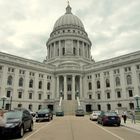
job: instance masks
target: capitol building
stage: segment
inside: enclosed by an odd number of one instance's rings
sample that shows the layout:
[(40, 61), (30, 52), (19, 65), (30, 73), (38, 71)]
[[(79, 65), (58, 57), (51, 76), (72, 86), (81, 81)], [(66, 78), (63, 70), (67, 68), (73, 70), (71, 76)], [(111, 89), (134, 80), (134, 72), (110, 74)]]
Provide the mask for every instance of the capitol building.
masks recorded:
[(67, 5), (65, 14), (60, 17), (55, 23), (52, 31), (49, 38), (46, 43), (47, 52), (45, 60), (42, 63), (40, 62), (28, 59), (1, 52), (0, 53), (0, 108), (11, 109), (18, 107), (24, 107), (36, 112), (39, 108), (47, 107), (55, 111), (60, 104), (63, 110), (65, 114), (73, 114), (79, 105), (87, 112), (91, 112), (93, 110), (130, 110), (137, 107), (136, 101), (134, 98), (135, 95), (140, 95), (140, 51), (135, 52), (110, 59), (97, 62), (96, 63), (91, 55), (91, 51), (92, 43), (81, 20), (75, 15), (72, 12), (70, 5)]

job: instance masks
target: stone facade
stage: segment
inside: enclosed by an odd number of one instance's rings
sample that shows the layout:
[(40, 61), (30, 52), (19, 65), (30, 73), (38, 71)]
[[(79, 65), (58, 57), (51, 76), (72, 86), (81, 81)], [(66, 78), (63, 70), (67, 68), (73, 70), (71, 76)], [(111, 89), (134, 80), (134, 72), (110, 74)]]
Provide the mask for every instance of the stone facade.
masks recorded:
[[(36, 61), (31, 60), (0, 52), (0, 97), (7, 96), (4, 107), (7, 109), (21, 106), (35, 111), (42, 107), (48, 106), (50, 108), (54, 110), (58, 104), (60, 97), (63, 97), (63, 100), (76, 100), (76, 96), (79, 96), (81, 104), (88, 113), (92, 110), (112, 110), (125, 109), (129, 110), (136, 107), (134, 97), (136, 95), (140, 95), (140, 51), (107, 60), (96, 62), (92, 59), (91, 54), (91, 48), (92, 44), (87, 34), (81, 21), (77, 16), (73, 15), (71, 11), (71, 7), (68, 5), (66, 9), (66, 13), (57, 20), (55, 24), (52, 32), (46, 44), (47, 48), (47, 56), (45, 61), (41, 63)], [(0, 105), (3, 106), (3, 100), (1, 99)]]

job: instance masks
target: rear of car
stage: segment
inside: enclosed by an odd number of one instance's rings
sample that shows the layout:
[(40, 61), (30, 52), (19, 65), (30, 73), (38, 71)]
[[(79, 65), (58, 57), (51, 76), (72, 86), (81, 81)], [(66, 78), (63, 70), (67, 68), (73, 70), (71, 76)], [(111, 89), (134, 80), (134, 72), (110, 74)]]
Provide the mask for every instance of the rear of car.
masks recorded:
[(84, 110), (82, 109), (78, 109), (75, 111), (75, 115), (78, 116), (84, 116), (85, 114)]
[(30, 131), (32, 131), (33, 127), (33, 119), (29, 111), (25, 109), (17, 109), (15, 110), (6, 112), (4, 115), (6, 121), (6, 125), (3, 128), (3, 134), (4, 136), (8, 136), (15, 135), (13, 136), (23, 137), (24, 133), (27, 129)]
[(46, 121), (49, 121), (53, 119), (53, 114), (50, 109), (47, 108), (43, 109), (38, 110), (37, 114), (36, 112), (36, 122), (48, 120)]
[(100, 115), (101, 111), (93, 111), (91, 115), (90, 113), (90, 120), (95, 121), (97, 121), (98, 116)]
[(61, 108), (57, 108), (56, 111), (55, 115), (56, 113), (56, 116), (64, 116), (64, 112)]
[(99, 122), (97, 123), (101, 123), (103, 125), (115, 125), (120, 126), (121, 121), (119, 116), (118, 116), (116, 112), (105, 112), (100, 115), (99, 116), (97, 121)]

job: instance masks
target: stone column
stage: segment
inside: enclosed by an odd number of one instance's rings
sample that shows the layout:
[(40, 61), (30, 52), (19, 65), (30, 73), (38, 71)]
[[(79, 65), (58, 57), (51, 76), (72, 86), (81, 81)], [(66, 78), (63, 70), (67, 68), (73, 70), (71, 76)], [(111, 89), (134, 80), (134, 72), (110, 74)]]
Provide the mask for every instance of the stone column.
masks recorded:
[(67, 98), (67, 77), (68, 76), (64, 75), (64, 97), (65, 101)]
[(76, 99), (75, 98), (75, 75), (72, 75), (72, 100)]
[(80, 98), (83, 98), (82, 87), (83, 86), (82, 83), (82, 76), (80, 74), (80, 91), (79, 92)]
[(85, 56), (85, 49), (84, 42), (82, 42), (82, 47), (83, 49), (82, 54), (84, 58)]
[(62, 53), (60, 52), (62, 51), (61, 48), (61, 41), (59, 41), (58, 45), (59, 43), (58, 47), (59, 45), (59, 55), (60, 57)]
[(80, 47), (79, 41), (77, 41), (77, 56), (79, 56), (79, 45)]
[(59, 98), (59, 91), (60, 93), (59, 88), (59, 76), (57, 76), (57, 89), (56, 87), (57, 91), (56, 92), (57, 98)]
[(53, 50), (54, 52), (53, 53), (53, 57), (57, 56), (56, 55), (56, 42), (54, 42)]

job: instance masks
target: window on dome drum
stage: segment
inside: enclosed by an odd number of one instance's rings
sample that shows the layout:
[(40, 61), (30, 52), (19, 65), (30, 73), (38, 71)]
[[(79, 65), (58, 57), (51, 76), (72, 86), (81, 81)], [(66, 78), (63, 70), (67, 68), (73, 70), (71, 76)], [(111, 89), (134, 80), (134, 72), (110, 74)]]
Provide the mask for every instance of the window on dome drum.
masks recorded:
[(12, 85), (13, 78), (10, 74), (10, 76), (8, 76), (7, 83), (7, 85)]
[(106, 79), (106, 87), (110, 87), (110, 83), (109, 79)]
[(39, 111), (42, 107), (42, 105), (38, 105), (38, 109)]
[(139, 69), (140, 69), (140, 65), (136, 65), (136, 68)]
[(76, 55), (76, 48), (74, 46), (73, 50), (73, 54)]
[(121, 92), (119, 91), (117, 91), (117, 98), (121, 98)]
[(101, 96), (99, 92), (97, 95), (97, 98), (98, 100), (101, 99)]
[(79, 47), (79, 56), (81, 56), (81, 49)]
[(57, 50), (57, 56), (59, 56), (59, 47)]
[(122, 104), (120, 103), (117, 104), (118, 107), (122, 107)]
[(41, 89), (42, 89), (42, 81), (39, 81), (39, 83), (38, 88)]
[(98, 110), (101, 110), (101, 105), (99, 103), (97, 106)]
[(129, 107), (130, 109), (134, 109), (134, 103), (129, 103)]
[(2, 70), (2, 66), (0, 66), (0, 70)]
[(89, 90), (92, 90), (92, 83), (90, 82), (89, 81), (88, 86)]
[(17, 107), (20, 108), (22, 107), (22, 104), (18, 104)]
[(50, 90), (50, 83), (48, 81), (47, 86), (47, 90)]
[(29, 99), (32, 99), (32, 93), (29, 93)]
[(107, 99), (110, 99), (110, 93), (108, 92), (105, 94), (107, 95)]
[(33, 88), (33, 81), (32, 78), (29, 82), (29, 88)]
[(131, 85), (132, 84), (132, 80), (131, 75), (127, 75), (126, 79), (127, 77), (127, 85)]
[(133, 90), (128, 90), (129, 97), (133, 97)]
[(97, 89), (100, 89), (100, 81), (97, 81)]
[(65, 55), (65, 48), (62, 48), (62, 55)]
[(42, 94), (38, 94), (38, 99), (41, 100), (42, 98)]
[(22, 92), (18, 92), (18, 98), (22, 98)]
[(120, 78), (118, 77), (116, 77), (115, 82), (116, 82), (116, 86), (120, 86)]
[(111, 109), (111, 105), (109, 104), (107, 104), (107, 110), (110, 111)]
[(28, 109), (32, 111), (33, 105), (31, 104), (30, 103)]
[(7, 93), (6, 97), (10, 98), (11, 96), (11, 91), (8, 90)]
[(23, 87), (23, 78), (21, 78), (23, 77), (19, 78), (19, 87)]

